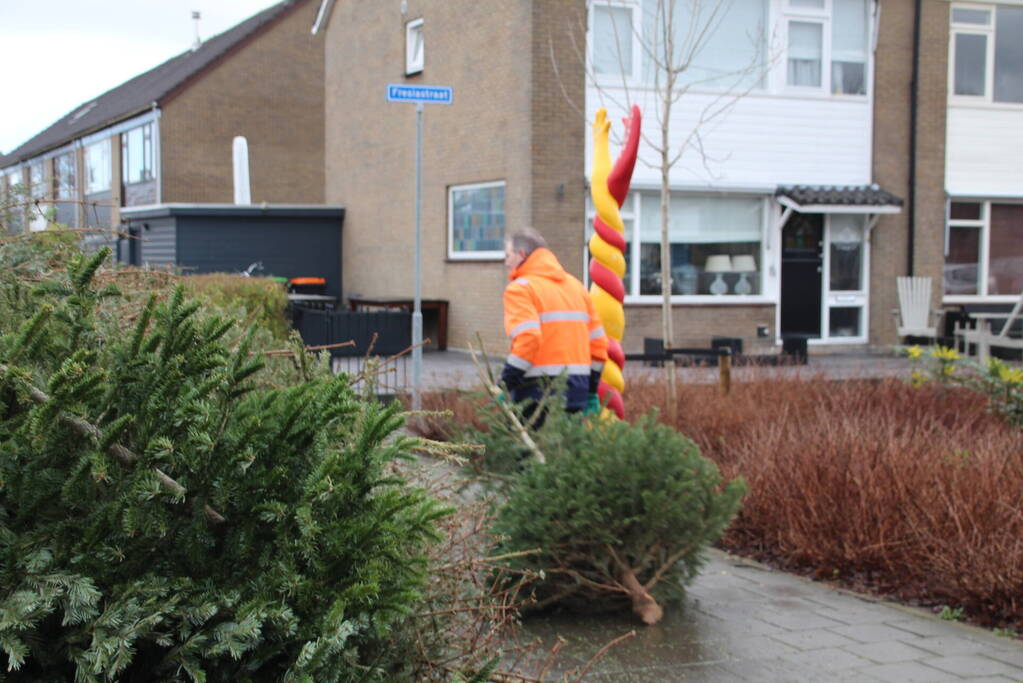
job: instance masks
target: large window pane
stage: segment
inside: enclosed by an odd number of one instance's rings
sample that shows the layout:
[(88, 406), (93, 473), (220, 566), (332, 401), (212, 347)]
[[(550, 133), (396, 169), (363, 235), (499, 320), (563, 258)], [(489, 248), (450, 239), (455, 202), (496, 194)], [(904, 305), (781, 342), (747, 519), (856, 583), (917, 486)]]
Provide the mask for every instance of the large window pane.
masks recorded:
[(821, 83), (822, 35), (822, 25), (818, 23), (800, 22), (789, 22), (788, 61), (788, 84), (792, 86), (820, 87)]
[(76, 194), (76, 169), (74, 153), (67, 153), (54, 158), (55, 192), (56, 198), (65, 199), (74, 199)]
[(85, 148), (85, 193), (95, 193), (109, 190), (111, 185), (111, 141), (107, 139), (90, 145)]
[(833, 0), (832, 43), (832, 92), (843, 94), (866, 94), (867, 34), (867, 13), (866, 0)]
[(863, 220), (861, 216), (836, 214), (831, 217), (830, 262), (830, 291), (857, 291), (862, 289), (863, 253)]
[(602, 74), (632, 76), (633, 47), (632, 11), (628, 8), (598, 5), (594, 7), (593, 52), (593, 67), (595, 73)]
[(996, 19), (993, 100), (1001, 102), (1023, 103), (1023, 7), (1013, 7), (999, 6), (997, 10)]
[(451, 256), (469, 256), (474, 255), (503, 254), (505, 231), (505, 183), (457, 187), (450, 188)]
[[(760, 246), (763, 204), (760, 199), (723, 199), (703, 197), (675, 196), (670, 201), (669, 234), (671, 249), (671, 283), (673, 295), (712, 294), (711, 286), (720, 279), (725, 284), (726, 294), (757, 294), (761, 293), (760, 260)], [(660, 234), (660, 196), (656, 193), (644, 193), (641, 198), (640, 253), (640, 294), (661, 294)]]
[(154, 174), (152, 127), (149, 123), (129, 131), (122, 136), (123, 154), (123, 164), (122, 168), (123, 182), (127, 184), (136, 183), (153, 180)]
[(1019, 295), (1023, 290), (1023, 205), (991, 204), (991, 210), (989, 254), (990, 258), (988, 278), (988, 294)]
[(984, 96), (985, 92), (986, 46), (987, 37), (983, 35), (956, 33), (955, 38), (954, 94), (959, 95)]
[(949, 231), (949, 248), (944, 267), (944, 291), (945, 295), (966, 294), (978, 294), (978, 279), (981, 229), (974, 227), (966, 227), (950, 226)]
[[(673, 3), (673, 45), (675, 52), (673, 61), (677, 66), (688, 61), (691, 65), (679, 75), (679, 83), (713, 88), (748, 87), (761, 87), (766, 64), (768, 0), (734, 0), (724, 3), (709, 3), (704, 0), (665, 0)], [(642, 4), (642, 27), (644, 39), (661, 61), (663, 50), (663, 21), (657, 7), (659, 0), (644, 0)], [(656, 75), (656, 66), (649, 54), (643, 54), (643, 78), (652, 83)]]
[(861, 335), (861, 313), (862, 309), (859, 307), (832, 307), (829, 311), (829, 335), (832, 337), (857, 337)]
[(39, 198), (47, 196), (44, 166), (44, 162), (40, 161), (29, 166), (29, 179), (30, 193), (32, 197)]

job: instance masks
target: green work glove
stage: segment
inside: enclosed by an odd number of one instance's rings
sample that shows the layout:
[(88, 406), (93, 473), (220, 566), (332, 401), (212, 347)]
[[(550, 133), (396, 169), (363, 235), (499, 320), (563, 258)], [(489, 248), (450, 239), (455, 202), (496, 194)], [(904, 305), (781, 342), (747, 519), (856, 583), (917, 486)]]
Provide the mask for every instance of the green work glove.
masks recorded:
[(590, 393), (587, 398), (587, 402), (582, 414), (588, 416), (598, 415), (601, 410), (600, 400), (598, 394), (594, 393)]
[(495, 399), (498, 403), (503, 404), (508, 403), (508, 396), (505, 392), (501, 392), (496, 395)]

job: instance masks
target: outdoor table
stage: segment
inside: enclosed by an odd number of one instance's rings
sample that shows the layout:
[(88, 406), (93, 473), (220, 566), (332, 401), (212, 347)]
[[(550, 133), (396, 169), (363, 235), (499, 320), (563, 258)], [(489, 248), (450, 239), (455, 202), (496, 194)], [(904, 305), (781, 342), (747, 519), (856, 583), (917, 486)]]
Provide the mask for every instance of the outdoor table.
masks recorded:
[[(414, 313), (414, 299), (401, 297), (349, 297), (349, 303), (351, 311), (356, 311), (362, 308), (376, 308), (403, 309)], [(432, 299), (421, 299), (421, 308), (422, 312), (433, 311), (437, 312), (437, 348), (442, 351), (447, 349), (447, 334), (448, 300)]]

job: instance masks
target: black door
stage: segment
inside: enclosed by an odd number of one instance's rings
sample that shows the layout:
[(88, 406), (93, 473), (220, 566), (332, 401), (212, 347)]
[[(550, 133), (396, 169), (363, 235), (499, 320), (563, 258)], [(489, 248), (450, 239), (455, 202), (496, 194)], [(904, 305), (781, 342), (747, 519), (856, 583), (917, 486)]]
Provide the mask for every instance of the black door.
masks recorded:
[(821, 329), (823, 232), (823, 214), (800, 214), (794, 212), (784, 227), (782, 236), (781, 307), (781, 337), (792, 336), (820, 337)]

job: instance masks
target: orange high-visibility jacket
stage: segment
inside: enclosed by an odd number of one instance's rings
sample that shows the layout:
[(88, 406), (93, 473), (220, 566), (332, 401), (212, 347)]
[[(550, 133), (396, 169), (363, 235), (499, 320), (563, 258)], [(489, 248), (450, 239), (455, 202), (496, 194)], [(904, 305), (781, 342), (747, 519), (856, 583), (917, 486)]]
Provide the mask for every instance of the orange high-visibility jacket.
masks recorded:
[(567, 407), (572, 410), (584, 408), (588, 393), (595, 393), (599, 374), (607, 357), (608, 340), (588, 292), (580, 281), (565, 271), (551, 251), (540, 247), (511, 273), (511, 280), (504, 290), (504, 329), (511, 339), (511, 347), (502, 377), (516, 401), (540, 395), (533, 378), (568, 375)]

